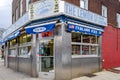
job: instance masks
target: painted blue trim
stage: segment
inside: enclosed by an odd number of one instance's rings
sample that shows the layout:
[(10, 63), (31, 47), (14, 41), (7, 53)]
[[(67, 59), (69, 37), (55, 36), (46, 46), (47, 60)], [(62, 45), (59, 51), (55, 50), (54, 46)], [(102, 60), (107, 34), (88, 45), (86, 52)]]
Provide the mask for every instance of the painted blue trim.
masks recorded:
[(58, 20), (62, 22), (70, 22), (68, 21), (78, 23), (84, 25), (91, 26), (95, 28), (102, 29), (104, 30), (104, 26), (102, 26), (91, 23), (78, 19), (68, 16), (62, 14), (62, 15), (51, 17), (37, 20), (32, 21), (28, 24), (25, 26), (30, 26), (43, 23), (46, 22), (57, 21)]

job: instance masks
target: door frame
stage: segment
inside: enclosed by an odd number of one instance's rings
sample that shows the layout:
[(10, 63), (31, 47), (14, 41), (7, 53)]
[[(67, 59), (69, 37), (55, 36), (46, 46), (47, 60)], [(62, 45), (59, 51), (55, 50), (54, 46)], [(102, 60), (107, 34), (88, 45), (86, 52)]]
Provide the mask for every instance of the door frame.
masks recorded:
[[(41, 44), (40, 41), (43, 40), (47, 40), (54, 39), (54, 37), (44, 37), (46, 38), (37, 39), (37, 44), (38, 42), (37, 47), (37, 56), (36, 54), (37, 58), (37, 67), (38, 75), (40, 78), (51, 79), (55, 79), (55, 56), (55, 51), (53, 50), (53, 55), (54, 56), (46, 56), (46, 57), (53, 57), (53, 69), (54, 71), (52, 72), (42, 72), (41, 69), (42, 67), (41, 66), (42, 62), (41, 64), (41, 58), (44, 57), (45, 57), (45, 56), (39, 56), (39, 48)], [(53, 43), (53, 47), (53, 49), (56, 49), (55, 48)], [(53, 40), (53, 42), (54, 42), (54, 41)]]

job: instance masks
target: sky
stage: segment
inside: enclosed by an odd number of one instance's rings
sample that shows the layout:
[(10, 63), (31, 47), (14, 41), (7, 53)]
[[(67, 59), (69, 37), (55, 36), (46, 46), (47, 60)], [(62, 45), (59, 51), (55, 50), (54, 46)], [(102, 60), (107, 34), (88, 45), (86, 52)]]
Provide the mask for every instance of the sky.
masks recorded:
[(0, 0), (0, 28), (5, 28), (6, 29), (11, 25), (12, 21), (12, 0)]

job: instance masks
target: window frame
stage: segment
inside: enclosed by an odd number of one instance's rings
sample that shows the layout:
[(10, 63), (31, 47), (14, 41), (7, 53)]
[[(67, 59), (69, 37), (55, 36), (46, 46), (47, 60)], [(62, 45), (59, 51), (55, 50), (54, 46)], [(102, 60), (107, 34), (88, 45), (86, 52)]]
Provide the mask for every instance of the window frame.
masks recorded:
[(22, 11), (23, 13), (23, 3), (22, 5), (23, 1), (24, 0), (20, 0), (20, 16), (23, 16)]
[(19, 7), (17, 7), (15, 11), (16, 16), (15, 17), (16, 22), (19, 18)]
[(102, 5), (102, 16), (107, 18), (108, 15), (107, 14), (108, 10), (107, 12), (107, 7), (104, 5)]
[[(80, 0), (80, 8), (87, 9), (88, 11), (88, 0)], [(81, 6), (81, 1), (85, 2), (84, 3), (84, 7)]]
[[(90, 43), (83, 43), (83, 35), (86, 35), (86, 34), (78, 33), (81, 34), (80, 38), (81, 37), (81, 42), (71, 42), (71, 48), (73, 45), (79, 45), (80, 46), (80, 53), (76, 55), (74, 55), (72, 54), (72, 56), (74, 58), (74, 57), (98, 57), (99, 56), (99, 47), (100, 47), (100, 44), (99, 44), (99, 37), (98, 36), (95, 36), (96, 37), (96, 43), (93, 44), (91, 40), (92, 39), (92, 36), (94, 36), (94, 35), (88, 35), (91, 36), (90, 38)], [(83, 51), (82, 48), (83, 48), (83, 46), (89, 46), (89, 54), (88, 55), (84, 55), (82, 54)], [(92, 52), (91, 47), (96, 47), (96, 54), (91, 55), (91, 52)], [(72, 40), (72, 34), (76, 32), (73, 32), (71, 33), (71, 40)], [(72, 50), (72, 49), (71, 49)], [(73, 52), (73, 51), (72, 52)]]
[(117, 27), (120, 28), (120, 13), (117, 13)]

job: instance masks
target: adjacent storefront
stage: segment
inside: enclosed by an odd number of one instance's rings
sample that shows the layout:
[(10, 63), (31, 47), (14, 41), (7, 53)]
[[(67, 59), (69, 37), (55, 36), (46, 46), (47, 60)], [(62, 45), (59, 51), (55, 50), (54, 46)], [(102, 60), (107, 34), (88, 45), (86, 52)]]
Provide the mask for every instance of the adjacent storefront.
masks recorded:
[[(21, 25), (21, 27), (16, 27), (16, 29), (13, 34), (8, 34), (11, 36), (9, 37), (4, 33), (5, 38), (7, 38), (6, 42), (6, 46), (5, 50), (8, 51), (5, 53), (7, 57), (6, 58), (6, 64), (11, 68), (18, 71), (24, 72), (31, 75), (32, 76), (38, 76), (44, 78), (49, 78), (57, 80), (69, 80), (75, 77), (77, 77), (86, 74), (95, 72), (101, 70), (101, 41), (103, 31), (104, 33), (104, 28), (107, 24), (106, 18), (88, 11), (84, 10), (80, 8), (63, 1), (58, 2), (57, 0), (46, 0), (44, 1), (40, 1), (36, 3), (30, 5), (30, 11), (29, 13), (30, 17), (30, 21), (26, 19), (27, 20), (25, 24)], [(41, 4), (44, 3), (44, 5)]]

